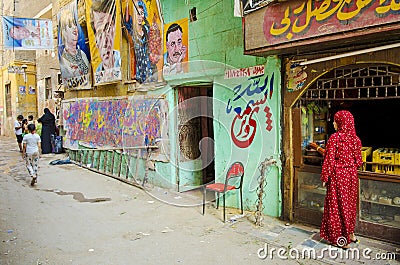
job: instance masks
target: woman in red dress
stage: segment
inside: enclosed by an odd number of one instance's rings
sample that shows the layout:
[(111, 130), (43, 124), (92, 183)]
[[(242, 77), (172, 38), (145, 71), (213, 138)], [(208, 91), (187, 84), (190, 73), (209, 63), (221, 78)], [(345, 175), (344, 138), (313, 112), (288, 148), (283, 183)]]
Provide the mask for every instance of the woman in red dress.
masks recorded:
[(353, 115), (348, 111), (343, 110), (338, 112), (334, 115), (334, 125), (336, 132), (331, 135), (327, 143), (324, 158), (321, 175), (321, 180), (327, 189), (324, 206), (324, 212), (320, 232), (321, 237), (325, 239), (334, 245), (344, 248), (349, 248), (350, 242), (358, 242), (354, 234), (356, 219), (356, 213), (358, 194), (358, 181), (357, 168), (362, 165), (361, 146), (361, 142), (355, 131)]

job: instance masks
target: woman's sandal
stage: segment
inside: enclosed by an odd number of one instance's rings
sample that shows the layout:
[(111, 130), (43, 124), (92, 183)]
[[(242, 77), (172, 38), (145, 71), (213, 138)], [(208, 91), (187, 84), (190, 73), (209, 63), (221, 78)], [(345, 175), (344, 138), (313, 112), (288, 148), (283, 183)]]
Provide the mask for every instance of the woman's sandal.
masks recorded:
[(360, 241), (357, 237), (355, 240), (351, 240), (352, 243), (359, 244), (360, 242)]
[(35, 186), (34, 185), (37, 181), (37, 177), (32, 177), (31, 184), (30, 182), (31, 186)]
[(340, 248), (344, 250), (347, 250), (351, 248), (350, 245), (340, 246), (336, 244), (333, 244), (331, 245), (337, 248)]

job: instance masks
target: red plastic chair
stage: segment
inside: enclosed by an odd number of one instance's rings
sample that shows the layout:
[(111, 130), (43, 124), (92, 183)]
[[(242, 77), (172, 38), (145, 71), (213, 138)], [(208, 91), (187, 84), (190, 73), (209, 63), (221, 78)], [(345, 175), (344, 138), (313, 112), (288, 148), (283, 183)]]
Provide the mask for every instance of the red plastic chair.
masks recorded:
[[(207, 190), (213, 191), (217, 193), (217, 204), (216, 209), (218, 209), (219, 203), (219, 198), (221, 193), (223, 197), (223, 220), (225, 223), (225, 194), (229, 191), (239, 189), (240, 193), (241, 213), (243, 215), (243, 203), (242, 186), (244, 174), (244, 165), (240, 162), (234, 162), (230, 167), (226, 175), (225, 183), (214, 183), (203, 186), (203, 216), (205, 212), (205, 202), (206, 194)], [(236, 178), (240, 178), (239, 182), (234, 185), (229, 185), (229, 181), (233, 179), (238, 179)]]

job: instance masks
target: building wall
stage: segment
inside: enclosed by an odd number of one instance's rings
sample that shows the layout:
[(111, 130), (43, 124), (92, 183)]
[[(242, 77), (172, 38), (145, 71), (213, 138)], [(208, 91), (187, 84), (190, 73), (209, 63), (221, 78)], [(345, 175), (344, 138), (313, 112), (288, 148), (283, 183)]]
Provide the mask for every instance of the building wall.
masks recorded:
[[(219, 181), (224, 180), (226, 171), (233, 161), (241, 161), (245, 165), (244, 194), (245, 208), (252, 210), (256, 208), (258, 178), (260, 174), (258, 167), (265, 158), (272, 156), (279, 161), (280, 147), (280, 61), (277, 57), (260, 58), (243, 55), (242, 18), (233, 16), (233, 1), (227, 1), (191, 1), (189, 6), (182, 2), (162, 1), (162, 10), (165, 24), (188, 17), (191, 9), (196, 7), (197, 13), (197, 20), (189, 23), (189, 73), (167, 79), (168, 84), (171, 88), (182, 85), (209, 82), (213, 87), (213, 102), (215, 153), (215, 178)], [(264, 102), (260, 111), (254, 115), (257, 132), (250, 146), (240, 148), (233, 143), (231, 131), (236, 115), (233, 111), (227, 113), (228, 102), (238, 96), (237, 86), (242, 86), (241, 94), (247, 86), (252, 84), (253, 80), (246, 77), (242, 78), (224, 79), (225, 70), (250, 67), (264, 64), (266, 72), (258, 79), (263, 81), (274, 73), (273, 90), (273, 97)], [(273, 167), (267, 175), (268, 183), (265, 192), (266, 196), (263, 201), (265, 206), (264, 213), (274, 216), (279, 216), (281, 204), (280, 192), (280, 172), (279, 167)], [(248, 92), (238, 101), (243, 110), (250, 101), (262, 100), (262, 95), (258, 92), (254, 94)], [(272, 116), (271, 118), (273, 130), (269, 131), (265, 130), (266, 114), (264, 110), (266, 106), (270, 107)], [(229, 196), (228, 205), (235, 207), (239, 207), (237, 196)], [(176, 143), (177, 132), (171, 134), (171, 143)], [(195, 178), (191, 180), (194, 185), (198, 184), (198, 179)], [(170, 101), (171, 107), (175, 104)], [(174, 150), (179, 148), (175, 145)], [(174, 93), (172, 88), (170, 93)]]
[[(280, 147), (280, 63), (278, 57), (261, 58), (243, 55), (242, 18), (233, 16), (233, 2), (229, 0), (217, 1), (191, 1), (189, 5), (184, 1), (160, 1), (160, 7), (164, 24), (169, 24), (189, 17), (190, 10), (195, 7), (197, 11), (196, 19), (188, 23), (187, 31), (188, 37), (188, 52), (187, 73), (165, 76), (165, 82), (143, 87), (133, 82), (126, 82), (128, 63), (126, 59), (128, 55), (127, 41), (124, 36), (121, 50), (123, 81), (107, 85), (100, 85), (88, 90), (71, 90), (65, 92), (65, 100), (76, 101), (81, 99), (111, 101), (116, 98), (124, 98), (128, 101), (134, 101), (141, 97), (159, 97), (167, 102), (168, 112), (166, 117), (168, 130), (164, 136), (158, 140), (162, 150), (167, 153), (168, 160), (152, 159), (152, 170), (148, 171), (149, 180), (155, 185), (182, 190), (198, 187), (203, 184), (199, 159), (189, 159), (184, 162), (180, 161), (180, 150), (177, 106), (179, 89), (184, 86), (197, 87), (205, 84), (212, 88), (213, 116), (215, 166), (215, 180), (223, 180), (226, 172), (232, 162), (238, 160), (245, 164), (244, 196), (246, 209), (255, 210), (257, 198), (257, 189), (260, 163), (270, 156), (279, 161)], [(272, 167), (267, 173), (268, 183), (263, 201), (265, 207), (264, 212), (273, 216), (280, 216), (280, 167)], [(239, 78), (225, 78), (226, 70), (248, 69), (255, 66), (261, 66), (263, 71), (251, 77), (246, 75)], [(254, 135), (247, 146), (238, 146), (233, 142), (240, 129), (249, 134), (239, 136), (249, 138)], [(142, 159), (130, 164), (134, 173), (138, 167), (138, 175), (143, 178), (145, 171), (145, 164)], [(83, 110), (82, 121), (88, 124), (92, 117), (91, 111)], [(227, 205), (238, 208), (237, 196), (229, 196)], [(242, 112), (226, 111), (234, 100), (237, 107), (242, 108)], [(251, 113), (244, 113), (247, 107), (251, 108)], [(68, 118), (69, 113), (66, 109), (64, 116)]]

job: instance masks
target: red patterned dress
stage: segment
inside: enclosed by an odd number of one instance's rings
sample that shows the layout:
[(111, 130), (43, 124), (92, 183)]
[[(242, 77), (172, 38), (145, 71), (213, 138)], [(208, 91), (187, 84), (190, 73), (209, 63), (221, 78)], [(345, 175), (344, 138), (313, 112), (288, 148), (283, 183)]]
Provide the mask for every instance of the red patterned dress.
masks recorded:
[[(334, 119), (337, 125), (337, 132), (331, 135), (327, 143), (324, 158), (321, 175), (321, 181), (326, 183), (327, 192), (325, 197), (324, 210), (320, 232), (321, 237), (333, 244), (343, 245), (350, 243), (350, 234), (354, 233), (356, 218), (358, 191), (358, 181), (357, 168), (362, 165), (361, 147), (361, 142), (356, 134), (354, 124), (354, 119), (351, 113), (347, 111), (340, 111), (335, 114)], [(343, 238), (347, 240), (343, 243)]]

